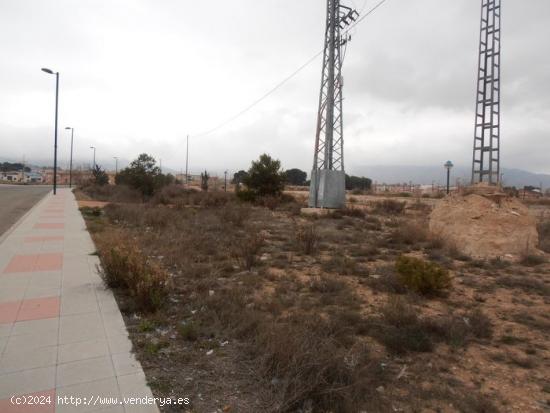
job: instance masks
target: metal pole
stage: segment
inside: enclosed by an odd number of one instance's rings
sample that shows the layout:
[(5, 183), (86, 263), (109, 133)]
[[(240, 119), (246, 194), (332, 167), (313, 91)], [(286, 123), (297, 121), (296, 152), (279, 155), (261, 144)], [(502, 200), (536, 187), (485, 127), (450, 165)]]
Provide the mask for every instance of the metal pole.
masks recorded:
[(59, 89), (59, 72), (56, 72), (56, 96), (55, 117), (54, 152), (54, 162), (53, 185), (53, 194), (56, 195), (57, 191), (57, 149), (58, 127), (58, 111)]
[(225, 171), (224, 174), (224, 191), (227, 192), (227, 175), (228, 171)]
[(118, 157), (114, 157), (115, 161), (115, 178), (117, 174), (118, 176)]
[(189, 150), (189, 135), (187, 135), (186, 155), (186, 163), (185, 182), (185, 186), (187, 187), (189, 181), (188, 180), (188, 168)]
[(70, 188), (72, 188), (72, 178), (73, 160), (73, 146), (74, 132), (74, 128), (71, 128), (71, 145), (70, 164), (70, 176), (69, 180)]
[(450, 168), (447, 168), (447, 194), (451, 193), (450, 192)]

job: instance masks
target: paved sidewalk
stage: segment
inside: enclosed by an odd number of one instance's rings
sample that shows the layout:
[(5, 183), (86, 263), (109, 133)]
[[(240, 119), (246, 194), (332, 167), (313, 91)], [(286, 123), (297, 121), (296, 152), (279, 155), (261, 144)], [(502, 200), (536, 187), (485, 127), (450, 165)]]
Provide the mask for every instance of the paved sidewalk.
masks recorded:
[[(70, 189), (59, 189), (57, 197), (49, 194), (26, 215), (0, 245), (0, 412), (150, 412), (158, 412), (156, 405), (104, 405), (97, 397), (118, 399), (119, 403), (125, 397), (152, 397), (140, 365), (131, 352), (131, 344), (121, 315), (112, 293), (104, 287), (96, 269), (99, 259), (93, 253), (95, 249)], [(52, 405), (14, 406), (10, 400), (15, 395), (29, 395), (50, 396)], [(63, 404), (60, 399), (66, 396), (79, 397), (94, 405)]]

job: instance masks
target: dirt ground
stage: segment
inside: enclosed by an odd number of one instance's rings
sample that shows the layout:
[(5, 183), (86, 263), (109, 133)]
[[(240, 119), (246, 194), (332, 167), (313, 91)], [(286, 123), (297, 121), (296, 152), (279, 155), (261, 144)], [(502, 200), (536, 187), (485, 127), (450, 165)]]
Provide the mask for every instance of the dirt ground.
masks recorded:
[[(378, 197), (357, 197), (346, 211), (316, 218), (299, 215), (305, 194), (296, 194), (298, 202), (267, 207), (242, 205), (228, 195), (205, 194), (182, 195), (144, 204), (108, 206), (100, 212), (88, 207), (82, 210), (101, 256), (112, 247), (112, 235), (128, 240), (169, 273), (172, 285), (164, 307), (152, 314), (140, 311), (126, 291), (115, 291), (137, 352), (156, 397), (190, 397), (192, 405), (188, 412), (361, 412), (544, 412), (550, 409), (550, 265), (548, 261), (516, 263), (474, 260), (430, 237), (427, 231), (428, 217), (436, 200), (407, 200), (406, 206), (393, 198), (388, 204)], [(421, 258), (450, 272), (452, 287), (440, 294), (425, 296), (406, 289), (396, 279), (395, 261), (403, 255)], [(532, 207), (540, 221), (550, 215), (546, 208)]]

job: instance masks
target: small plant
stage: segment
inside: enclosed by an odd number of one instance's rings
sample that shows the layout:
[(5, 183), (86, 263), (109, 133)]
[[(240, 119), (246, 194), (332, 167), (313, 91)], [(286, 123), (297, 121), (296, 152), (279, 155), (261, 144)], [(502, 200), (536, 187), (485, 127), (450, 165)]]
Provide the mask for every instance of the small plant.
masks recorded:
[(186, 322), (185, 324), (181, 324), (178, 328), (179, 335), (185, 340), (190, 341), (195, 341), (197, 340), (199, 335), (197, 327), (195, 323), (193, 322)]
[(398, 215), (404, 212), (406, 206), (406, 202), (401, 202), (394, 200), (390, 199), (386, 199), (375, 203), (374, 208), (374, 213), (393, 215)]
[(149, 312), (153, 312), (159, 309), (163, 305), (168, 294), (168, 275), (158, 264), (150, 262), (137, 247), (122, 240), (114, 237), (110, 242), (101, 249), (100, 257), (103, 267), (102, 275), (105, 282), (110, 288), (122, 288), (127, 290), (134, 299), (137, 305), (142, 311)]
[(258, 255), (265, 242), (264, 238), (256, 229), (250, 228), (243, 239), (236, 241), (236, 244), (234, 248), (233, 255), (241, 267), (249, 271), (251, 270), (256, 263)]
[(402, 283), (407, 287), (413, 291), (425, 295), (431, 295), (439, 293), (451, 286), (451, 280), (448, 270), (442, 267), (437, 264), (413, 257), (400, 256), (396, 263), (396, 270)]
[(148, 319), (144, 319), (139, 323), (138, 330), (141, 332), (150, 332), (154, 330), (155, 328), (155, 323), (152, 321)]
[(379, 326), (377, 334), (378, 339), (392, 352), (399, 354), (405, 353), (409, 351), (422, 352), (428, 352), (433, 350), (433, 343), (428, 330), (419, 318), (414, 307), (409, 304), (402, 298), (392, 298), (382, 309), (382, 319), (383, 323)]
[(520, 263), (526, 266), (533, 267), (544, 264), (546, 261), (544, 257), (542, 256), (531, 254), (526, 254), (521, 257)]
[(479, 309), (475, 309), (467, 315), (467, 319), (472, 333), (476, 338), (483, 339), (487, 339), (492, 337), (493, 333), (493, 325), (491, 321), (486, 314)]
[(319, 238), (315, 224), (310, 224), (308, 225), (300, 225), (296, 227), (295, 233), (296, 243), (299, 251), (307, 255), (313, 255), (317, 250)]
[(209, 187), (209, 179), (210, 177), (206, 169), (204, 173), (201, 173), (201, 189), (205, 192), (207, 192)]

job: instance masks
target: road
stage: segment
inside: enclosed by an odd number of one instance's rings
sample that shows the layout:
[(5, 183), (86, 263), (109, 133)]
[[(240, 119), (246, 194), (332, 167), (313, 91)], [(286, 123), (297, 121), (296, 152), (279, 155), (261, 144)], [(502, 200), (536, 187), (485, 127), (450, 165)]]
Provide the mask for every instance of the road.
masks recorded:
[(51, 190), (51, 186), (34, 186), (12, 185), (2, 185), (0, 187), (0, 237), (22, 216)]

